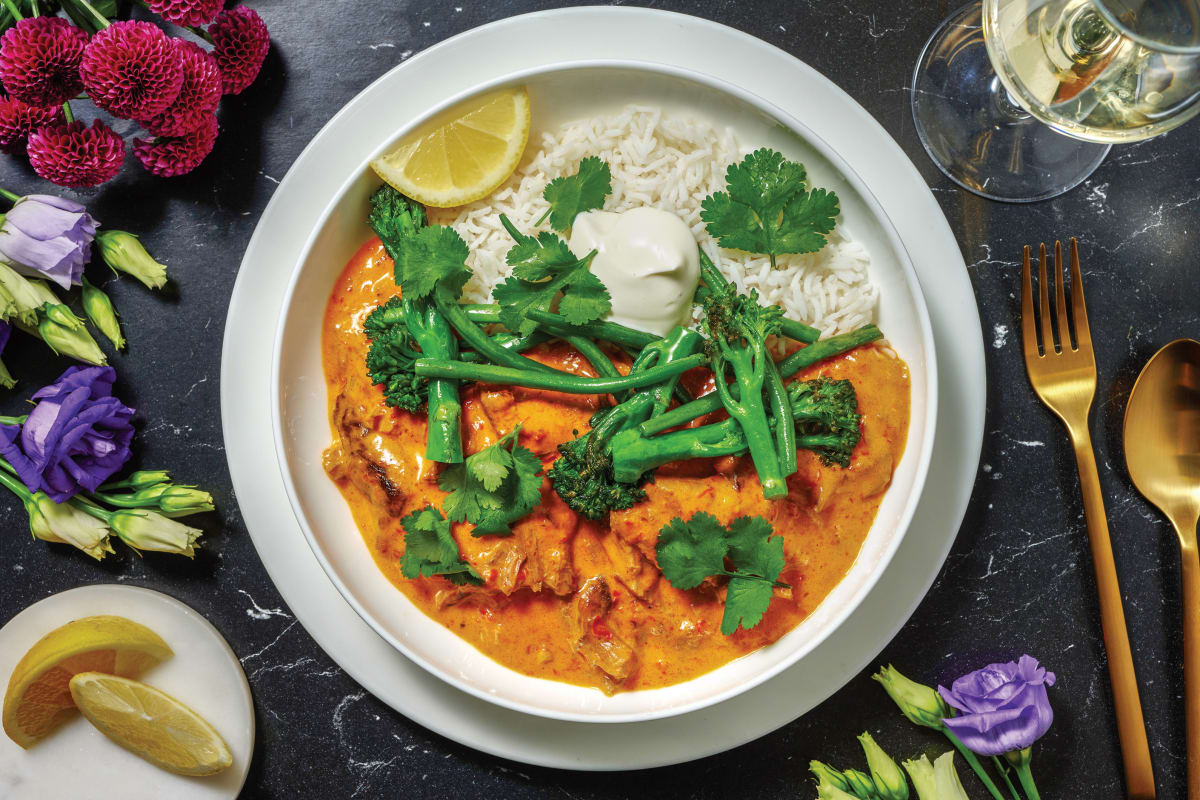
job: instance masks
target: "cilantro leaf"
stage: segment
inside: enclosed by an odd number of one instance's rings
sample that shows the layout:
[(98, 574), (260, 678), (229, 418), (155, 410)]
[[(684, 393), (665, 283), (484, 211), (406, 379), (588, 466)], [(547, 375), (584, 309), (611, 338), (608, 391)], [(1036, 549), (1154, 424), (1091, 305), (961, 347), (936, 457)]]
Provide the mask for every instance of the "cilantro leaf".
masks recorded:
[(401, 573), (408, 578), (442, 575), (455, 584), (473, 583), (482, 585), (482, 579), (472, 567), (460, 559), (459, 548), (451, 533), (451, 525), (435, 507), (426, 505), (423, 509), (415, 510), (401, 520), (405, 533), (405, 550), (401, 562)]
[(443, 504), (448, 519), (457, 522), (465, 521), (474, 524), (473, 536), (512, 534), (510, 524), (525, 516), (540, 502), (542, 481), (539, 475), (543, 466), (535, 454), (517, 443), (518, 427), (487, 448), (466, 458), (464, 463), (446, 466), (439, 477), (439, 487), (449, 493)]
[(725, 529), (714, 516), (700, 511), (685, 523), (680, 517), (673, 518), (660, 532), (655, 551), (659, 568), (672, 586), (684, 590), (693, 589), (709, 576), (725, 574), (724, 560), (728, 547), (725, 538)]
[(743, 577), (735, 577), (730, 580), (727, 590), (724, 612), (721, 625), (721, 634), (731, 635), (740, 627), (748, 631), (759, 623), (769, 606), (773, 593), (772, 584), (766, 581)]
[(833, 229), (839, 210), (838, 198), (835, 193), (822, 189), (807, 190), (807, 176), (803, 165), (786, 160), (779, 152), (764, 148), (748, 154), (741, 163), (730, 165), (726, 173), (726, 192), (714, 193), (703, 200), (701, 217), (708, 231), (724, 247), (769, 255), (774, 266), (776, 256), (788, 253), (805, 253), (820, 250), (826, 243), (825, 235)]
[[(759, 623), (769, 606), (775, 586), (787, 587), (777, 581), (785, 565), (782, 536), (774, 536), (772, 526), (762, 517), (738, 517), (727, 528), (710, 514), (699, 512), (686, 522), (677, 517), (661, 529), (656, 547), (657, 562), (663, 575), (674, 588), (684, 590), (693, 589), (709, 576), (729, 576), (721, 632), (726, 635), (734, 633), (739, 627), (748, 630)], [(733, 565), (733, 571), (726, 569), (726, 558)]]
[(557, 178), (548, 183), (542, 196), (551, 206), (539, 223), (548, 216), (552, 228), (561, 232), (569, 230), (579, 213), (602, 207), (605, 197), (611, 193), (611, 173), (608, 164), (594, 155), (583, 158), (575, 175)]
[(500, 219), (516, 242), (505, 258), (512, 268), (512, 275), (493, 289), (493, 297), (501, 306), (501, 322), (511, 331), (528, 336), (538, 325), (527, 317), (529, 310), (534, 308), (549, 311), (559, 293), (558, 311), (572, 323), (580, 325), (602, 318), (611, 310), (611, 298), (608, 291), (589, 268), (593, 253), (582, 259), (575, 256), (560, 237), (545, 231), (534, 237), (521, 234), (505, 216)]
[(429, 295), (440, 286), (447, 290), (456, 298), (473, 273), (464, 265), (469, 252), (468, 246), (454, 229), (446, 226), (427, 226), (399, 240), (395, 255), (395, 278), (406, 298), (419, 299)]

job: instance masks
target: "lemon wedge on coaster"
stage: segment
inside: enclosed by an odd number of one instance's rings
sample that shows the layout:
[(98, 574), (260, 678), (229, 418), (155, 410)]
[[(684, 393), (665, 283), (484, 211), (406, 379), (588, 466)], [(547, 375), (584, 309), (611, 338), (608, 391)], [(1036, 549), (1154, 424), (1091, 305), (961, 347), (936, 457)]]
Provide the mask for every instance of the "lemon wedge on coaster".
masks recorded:
[(440, 114), (404, 139), (397, 147), (370, 164), (381, 178), (402, 193), (424, 205), (442, 208), (466, 204), (486, 196), (507, 179), (518, 165), (529, 135), (531, 106), (524, 86), (497, 90), (470, 99)]
[(157, 766), (177, 774), (191, 776), (212, 775), (232, 765), (232, 756), (224, 740), (209, 723), (185, 705), (157, 688), (136, 680), (95, 672), (76, 674), (70, 681), (70, 693), (80, 711), (98, 729), (116, 743)]
[(52, 631), (35, 643), (14, 668), (5, 694), (3, 706), (3, 727), (8, 736), (23, 748), (28, 748), (45, 737), (73, 715), (76, 709), (68, 684), (75, 673), (95, 671), (135, 677), (174, 654), (172, 650), (156, 633), (141, 624), (120, 616), (93, 616), (70, 622)]

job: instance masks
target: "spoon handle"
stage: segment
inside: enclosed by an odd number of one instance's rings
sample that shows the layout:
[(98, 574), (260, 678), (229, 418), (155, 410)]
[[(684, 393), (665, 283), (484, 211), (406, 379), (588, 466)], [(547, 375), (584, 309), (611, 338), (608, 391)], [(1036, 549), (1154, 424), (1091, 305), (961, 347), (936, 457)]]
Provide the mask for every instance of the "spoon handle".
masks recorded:
[(1200, 559), (1197, 552), (1197, 538), (1194, 519), (1189, 529), (1185, 522), (1173, 521), (1180, 541), (1183, 615), (1183, 631), (1185, 686), (1185, 706), (1187, 745), (1187, 772), (1188, 796), (1190, 800), (1200, 800)]
[(1091, 552), (1098, 590), (1102, 632), (1105, 645), (1125, 774), (1127, 795), (1130, 800), (1153, 800), (1156, 795), (1147, 736), (1120, 591), (1098, 472), (1089, 432), (1085, 426), (1080, 429), (1070, 428), (1078, 467)]

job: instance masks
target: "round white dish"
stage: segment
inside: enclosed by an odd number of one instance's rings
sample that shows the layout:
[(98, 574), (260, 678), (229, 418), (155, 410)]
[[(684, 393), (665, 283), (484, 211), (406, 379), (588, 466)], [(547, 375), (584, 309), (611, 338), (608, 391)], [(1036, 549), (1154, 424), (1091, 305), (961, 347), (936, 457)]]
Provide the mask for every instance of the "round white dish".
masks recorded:
[(222, 736), (234, 757), (232, 767), (216, 775), (204, 777), (180, 777), (157, 767), (117, 745), (79, 716), (27, 751), (5, 736), (0, 736), (0, 796), (32, 798), (82, 798), (119, 797), (125, 800), (158, 800), (167, 796), (175, 800), (223, 800), (239, 796), (251, 762), (255, 731), (253, 700), (240, 662), (216, 628), (190, 607), (167, 595), (141, 587), (113, 584), (95, 584), (65, 591), (46, 598), (19, 612), (0, 631), (0, 676), (5, 686), (17, 662), (34, 643), (52, 630), (74, 619), (100, 614), (120, 615), (145, 625), (161, 635), (175, 655), (149, 671), (142, 679), (188, 705), (212, 724)]
[(361, 162), (330, 201), (298, 263), (284, 302), (276, 339), (273, 426), (285, 484), (293, 509), (319, 561), (345, 598), (378, 633), (414, 661), (460, 689), (516, 711), (576, 722), (635, 722), (693, 711), (746, 691), (802, 659), (845, 620), (886, 569), (907, 528), (922, 491), (933, 442), (936, 413), (936, 361), (926, 307), (911, 263), (891, 224), (853, 170), (830, 147), (795, 118), (736, 87), (703, 75), (658, 65), (627, 61), (561, 65), (499, 77), (469, 91), (469, 95), (506, 85), (526, 85), (533, 110), (532, 143), (569, 120), (616, 113), (630, 103), (658, 108), (675, 116), (704, 119), (719, 129), (730, 128), (743, 148), (772, 147), (805, 165), (812, 184), (836, 191), (842, 211), (838, 226), (844, 235), (861, 242), (871, 255), (871, 279), (880, 289), (879, 323), (893, 348), (908, 362), (911, 382), (911, 419), (907, 446), (859, 554), (847, 574), (810, 616), (778, 641), (690, 681), (665, 688), (606, 695), (597, 689), (530, 677), (504, 667), (425, 614), (382, 574), (363, 540), (343, 496), (322, 467), (322, 455), (331, 442), (321, 350), (321, 318), (340, 269), (372, 234), (364, 221), (369, 195), (381, 183), (367, 164), (426, 119), (464, 99), (451, 96), (359, 153)]
[[(222, 407), (227, 453), (242, 512), (265, 566), (296, 616), (326, 651), (367, 689), (404, 714), (439, 733), (480, 750), (533, 764), (580, 769), (629, 769), (675, 763), (735, 747), (791, 721), (825, 699), (870, 662), (913, 611), (937, 573), (957, 531), (970, 494), (982, 439), (985, 382), (981, 332), (973, 295), (957, 245), (930, 192), (906, 156), (869, 115), (828, 80), (784, 52), (723, 26), (681, 15), (637, 9), (585, 8), (540, 13), (502, 21), (458, 36), (414, 58), (382, 78), (341, 111), (302, 154), (272, 199), (248, 248), (231, 303), (222, 366)], [(290, 510), (269, 431), (272, 311), (279, 308), (303, 244), (294, 232), (311, 231), (321, 217), (324, 200), (340, 190), (340, 176), (352, 174), (361, 160), (341, 147), (346, 136), (361, 137), (368, 148), (387, 139), (411, 117), (498, 74), (589, 58), (652, 60), (717, 75), (787, 110), (823, 109), (809, 124), (822, 139), (838, 142), (838, 152), (866, 182), (892, 220), (926, 287), (939, 361), (957, 379), (939, 384), (938, 431), (927, 491), (888, 572), (845, 623), (800, 663), (751, 691), (700, 712), (649, 722), (598, 726), (549, 720), (513, 712), (454, 689), (406, 659), (365, 624), (325, 577)], [(531, 44), (520, 49), (507, 46), (515, 38)], [(406, 91), (391, 90), (400, 74)]]

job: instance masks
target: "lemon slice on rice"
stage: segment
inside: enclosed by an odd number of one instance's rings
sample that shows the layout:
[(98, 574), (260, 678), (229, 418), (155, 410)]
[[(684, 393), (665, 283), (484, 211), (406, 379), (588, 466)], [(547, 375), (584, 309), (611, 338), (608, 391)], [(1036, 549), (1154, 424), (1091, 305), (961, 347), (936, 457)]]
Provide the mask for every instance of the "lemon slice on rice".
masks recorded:
[(518, 165), (528, 138), (530, 126), (530, 103), (524, 86), (492, 91), (470, 99), (443, 112), (409, 135), (394, 149), (370, 164), (382, 179), (407, 196), (427, 206), (443, 208), (463, 205), (487, 196), (509, 177)]

